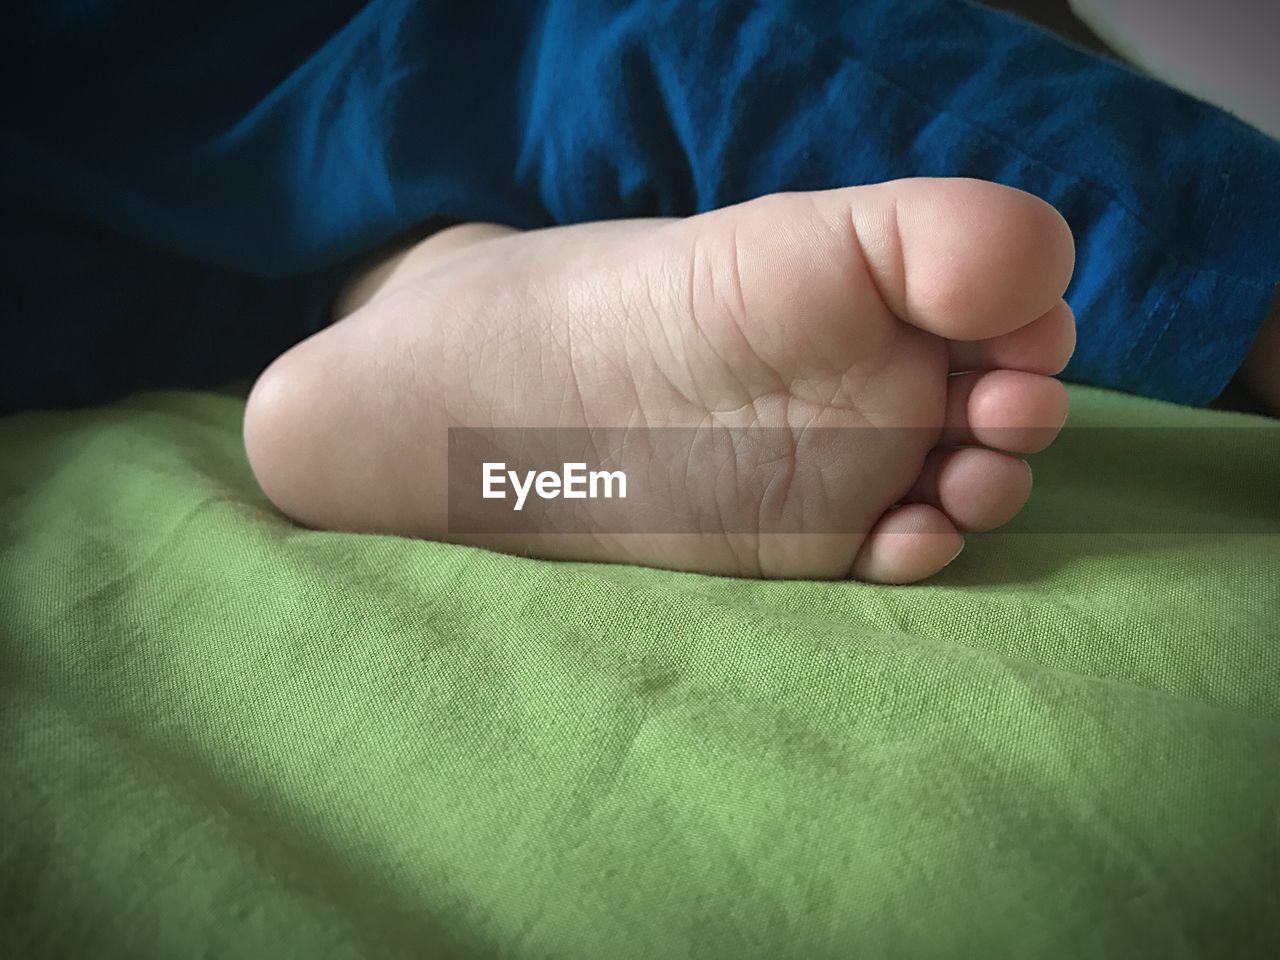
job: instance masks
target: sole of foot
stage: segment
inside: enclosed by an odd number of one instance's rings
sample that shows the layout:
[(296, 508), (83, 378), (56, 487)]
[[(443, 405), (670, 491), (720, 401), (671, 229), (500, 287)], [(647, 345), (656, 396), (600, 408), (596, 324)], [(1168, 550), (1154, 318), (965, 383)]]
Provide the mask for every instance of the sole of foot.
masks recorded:
[[(964, 534), (1008, 523), (1031, 495), (1031, 472), (1022, 457), (1049, 445), (1066, 419), (1067, 395), (1056, 378), (1074, 349), (1074, 319), (1062, 298), (1075, 261), (1071, 231), (1053, 208), (1029, 194), (987, 182), (959, 179), (913, 179), (822, 192), (773, 195), (686, 219), (612, 221), (524, 232), (482, 223), (447, 230), (371, 268), (353, 282), (339, 304), (340, 320), (284, 354), (258, 379), (245, 412), (245, 443), (251, 466), (266, 495), (285, 513), (308, 526), (449, 540), (545, 558), (619, 562), (734, 576), (912, 582), (934, 575), (959, 554)], [(586, 526), (564, 533), (450, 533), (448, 429), (709, 427), (727, 430), (870, 430), (895, 439), (873, 453), (812, 463), (799, 455), (784, 464), (785, 490), (770, 484), (774, 515), (804, 515), (804, 529), (773, 532), (737, 517), (697, 533), (618, 533)], [(690, 489), (751, 472), (737, 464), (690, 458), (678, 472)], [(736, 510), (760, 513), (760, 503), (729, 497)]]

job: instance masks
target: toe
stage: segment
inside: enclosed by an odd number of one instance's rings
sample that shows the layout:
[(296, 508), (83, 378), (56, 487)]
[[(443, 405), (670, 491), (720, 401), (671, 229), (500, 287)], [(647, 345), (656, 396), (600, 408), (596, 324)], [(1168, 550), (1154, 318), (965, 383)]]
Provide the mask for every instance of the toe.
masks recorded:
[(984, 448), (964, 448), (957, 450), (936, 450), (928, 457), (919, 479), (904, 501), (930, 504), (942, 510), (960, 531), (975, 532), (992, 530), (1010, 521), (1028, 501), (1032, 486), (1031, 470), (1026, 461)]
[(1053, 206), (1023, 191), (977, 179), (906, 179), (850, 190), (853, 228), (868, 269), (883, 299), (900, 319), (950, 340), (981, 340), (1005, 334), (1031, 323), (1053, 308), (1066, 289), (1074, 267), (1074, 244), (1069, 226)]
[(963, 546), (963, 540), (953, 523), (937, 508), (923, 504), (910, 504), (887, 512), (868, 533), (862, 544), (851, 571), (853, 578), (873, 583), (902, 584), (920, 581), (940, 571), (958, 555)]
[[(1033, 324), (1055, 308), (1067, 287), (1074, 264), (1074, 245), (1069, 227), (1053, 207), (1029, 193), (994, 183), (960, 178), (918, 178), (805, 194), (776, 194), (678, 222), (671, 227), (688, 241), (692, 264), (681, 300), (698, 319), (694, 329), (717, 359), (793, 379), (796, 371), (846, 371), (886, 355), (898, 341), (899, 321), (950, 341), (989, 341)], [(1025, 356), (1021, 361), (1038, 371), (1058, 362), (1059, 346), (1030, 343), (1027, 351), (1048, 350), (1050, 359)], [(1063, 320), (1045, 322), (1046, 331)]]
[(1066, 390), (1060, 382), (1050, 377), (1013, 370), (998, 369), (979, 373), (967, 373), (951, 376), (948, 383), (945, 425), (940, 446), (980, 445), (1007, 452), (1027, 454), (1041, 451), (1054, 440), (1066, 420), (1068, 405)]
[(1057, 374), (1065, 368), (1074, 351), (1076, 340), (1076, 329), (1073, 313), (1065, 301), (1060, 300), (1049, 311), (1030, 324), (997, 337), (973, 341), (951, 341), (950, 346), (950, 367), (953, 372), (971, 371), (1002, 368), (1047, 375)]

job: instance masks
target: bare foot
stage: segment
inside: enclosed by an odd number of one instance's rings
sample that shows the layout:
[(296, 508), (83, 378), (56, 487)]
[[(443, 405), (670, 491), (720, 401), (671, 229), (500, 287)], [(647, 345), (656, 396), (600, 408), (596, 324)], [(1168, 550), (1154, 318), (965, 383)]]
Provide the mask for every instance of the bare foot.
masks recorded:
[[(523, 233), (484, 224), (442, 232), (355, 282), (343, 304), (351, 314), (283, 355), (259, 378), (247, 407), (245, 429), (249, 460), (265, 492), (283, 512), (310, 526), (454, 540), (547, 557), (623, 562), (743, 576), (861, 579), (897, 583), (924, 580), (956, 557), (965, 530), (989, 529), (1012, 519), (1030, 493), (1030, 468), (1013, 454), (1034, 452), (1049, 443), (1066, 416), (1066, 392), (1054, 378), (1074, 349), (1074, 318), (1061, 298), (1073, 269), (1073, 245), (1068, 226), (1052, 208), (1028, 194), (978, 180), (916, 179), (816, 193), (775, 195), (688, 219), (603, 222)], [(446, 432), (449, 427), (573, 427), (696, 426), (710, 423), (805, 430), (815, 426), (910, 428), (871, 465), (836, 472), (797, 459), (786, 496), (802, 501), (811, 532), (668, 534), (449, 535)], [(724, 474), (725, 463), (685, 464), (690, 484)]]

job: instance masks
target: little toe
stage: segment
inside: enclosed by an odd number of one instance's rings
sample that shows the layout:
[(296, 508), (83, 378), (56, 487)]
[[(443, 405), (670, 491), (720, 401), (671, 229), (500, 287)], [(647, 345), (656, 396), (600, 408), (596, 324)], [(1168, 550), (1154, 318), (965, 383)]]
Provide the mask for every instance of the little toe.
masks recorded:
[(850, 572), (854, 578), (872, 583), (902, 584), (920, 581), (940, 571), (958, 555), (963, 546), (963, 539), (950, 519), (937, 508), (926, 504), (910, 504), (887, 511), (865, 537)]
[(1045, 375), (1057, 374), (1063, 370), (1073, 354), (1076, 342), (1076, 330), (1074, 316), (1067, 302), (1060, 300), (1054, 307), (1030, 324), (1000, 336), (977, 341), (951, 341), (950, 346), (950, 367), (953, 373), (1003, 368)]
[(980, 447), (936, 451), (930, 454), (915, 486), (904, 499), (910, 503), (926, 503), (940, 508), (962, 532), (979, 532), (992, 530), (1010, 521), (1028, 501), (1032, 487), (1032, 473), (1029, 465), (1023, 460)]
[(998, 369), (984, 372), (957, 374), (949, 377), (944, 431), (939, 446), (980, 445), (1007, 452), (1027, 454), (1042, 451), (1056, 438), (1067, 418), (1068, 402), (1065, 386), (1051, 377), (1014, 370)]

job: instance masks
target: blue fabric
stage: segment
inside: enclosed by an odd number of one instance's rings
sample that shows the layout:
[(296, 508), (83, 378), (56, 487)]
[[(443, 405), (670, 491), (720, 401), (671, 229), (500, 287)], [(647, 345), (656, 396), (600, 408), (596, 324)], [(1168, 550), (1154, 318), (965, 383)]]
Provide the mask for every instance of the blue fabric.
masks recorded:
[(1280, 268), (1280, 145), (1223, 113), (1001, 14), (955, 0), (817, 0), (661, 2), (326, 0), (176, 4), (151, 0), (22, 1), (0, 41), (4, 75), (0, 151), (10, 165), (0, 189), (6, 219), (0, 273), (13, 315), (4, 324), (0, 407), (96, 402), (142, 386), (205, 386), (250, 374), (322, 323), (333, 292), (360, 257), (431, 216), (491, 220), (526, 227), (622, 216), (689, 214), (777, 190), (820, 188), (915, 175), (967, 175), (1005, 182), (1040, 195), (1064, 212), (1076, 232), (1079, 262), (1069, 297), (1079, 319), (1079, 348), (1068, 378), (1186, 403), (1207, 403), (1234, 374), (1269, 304)]

